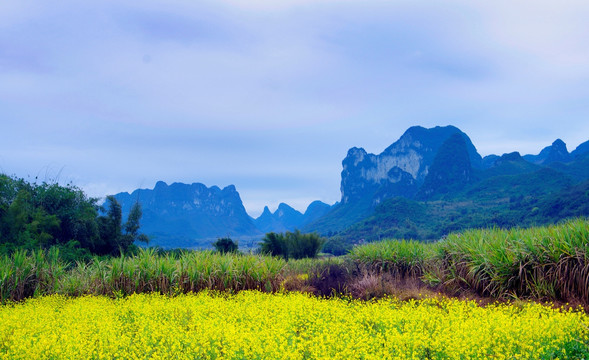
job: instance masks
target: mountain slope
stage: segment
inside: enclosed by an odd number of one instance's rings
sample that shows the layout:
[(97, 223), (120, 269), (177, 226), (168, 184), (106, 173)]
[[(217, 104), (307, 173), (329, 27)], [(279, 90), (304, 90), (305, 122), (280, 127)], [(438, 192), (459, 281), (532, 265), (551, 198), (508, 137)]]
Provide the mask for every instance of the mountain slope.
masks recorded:
[(124, 216), (128, 212), (135, 201), (139, 201), (143, 210), (143, 217), (141, 221), (141, 230), (152, 238), (152, 245), (158, 245), (164, 247), (191, 247), (208, 246), (211, 239), (226, 236), (257, 236), (261, 234), (247, 214), (238, 193), (233, 185), (228, 186), (223, 189), (213, 186), (209, 188), (199, 183), (188, 184), (174, 183), (168, 186), (165, 182), (158, 182), (153, 189), (139, 189), (131, 193), (120, 193), (114, 196), (121, 203)]
[(546, 165), (550, 164), (554, 162), (567, 162), (572, 160), (572, 156), (568, 151), (565, 143), (561, 139), (557, 139), (550, 146), (546, 147), (537, 155), (525, 155), (524, 159), (534, 164), (542, 165)]
[(586, 141), (578, 146), (575, 150), (571, 152), (571, 156), (574, 158), (575, 158), (582, 155), (587, 154), (589, 153), (589, 141)]
[(528, 174), (496, 176), (472, 185), (454, 196), (432, 201), (419, 201), (397, 197), (385, 201), (376, 207), (372, 214), (337, 234), (336, 239), (348, 244), (355, 243), (359, 240), (372, 241), (384, 238), (399, 238), (427, 240), (435, 240), (449, 233), (469, 228), (477, 228), (493, 226), (506, 227), (553, 223), (567, 217), (584, 216), (589, 215), (589, 201), (589, 182), (573, 186), (570, 178), (551, 169), (544, 168), (534, 173)]
[(418, 199), (430, 199), (438, 195), (446, 194), (458, 191), (468, 184), (473, 180), (473, 173), (465, 140), (461, 135), (456, 133), (449, 137), (442, 145), (436, 155), (425, 179), (417, 195)]
[(462, 139), (462, 145), (471, 167), (478, 169), (482, 168), (482, 160), (468, 136), (454, 126), (437, 127), (428, 129), (416, 126), (408, 129), (398, 140), (388, 147), (379, 155), (369, 154), (364, 149), (355, 147), (350, 149), (342, 163), (343, 169), (341, 175), (341, 202), (331, 210), (328, 214), (305, 227), (304, 231), (316, 231), (323, 234), (341, 231), (370, 214), (378, 204), (387, 199), (399, 196), (407, 198), (413, 198), (425, 180), (438, 152), (446, 140), (454, 136)]
[(254, 219), (254, 223), (259, 230), (264, 233), (271, 232), (275, 232), (279, 233), (299, 229), (325, 215), (331, 208), (331, 206), (320, 201), (313, 201), (307, 208), (304, 214), (301, 213), (288, 205), (284, 203), (279, 204), (277, 209), (273, 214), (266, 205), (262, 214), (256, 219)]
[[(542, 224), (559, 221), (564, 217), (586, 215), (586, 183), (579, 183), (589, 179), (589, 152), (584, 143), (569, 155), (565, 143), (559, 139), (536, 155), (521, 156), (516, 152), (480, 158), (467, 136), (454, 127), (428, 129), (411, 128), (396, 142), (379, 155), (368, 154), (362, 148), (352, 148), (342, 163), (342, 202), (333, 208), (328, 214), (304, 228), (332, 236), (329, 243), (348, 246), (363, 239), (369, 241), (387, 237), (426, 239), (436, 239), (450, 232), (466, 228), (495, 226), (506, 227)], [(438, 136), (435, 142), (429, 137), (433, 133)]]

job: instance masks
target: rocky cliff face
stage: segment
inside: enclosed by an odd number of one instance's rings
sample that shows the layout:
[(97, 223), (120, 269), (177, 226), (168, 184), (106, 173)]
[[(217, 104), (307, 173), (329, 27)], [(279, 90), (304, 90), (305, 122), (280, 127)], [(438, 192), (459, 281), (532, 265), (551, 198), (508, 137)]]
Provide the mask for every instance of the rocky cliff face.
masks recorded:
[[(341, 175), (341, 202), (335, 206), (324, 216), (306, 226), (303, 230), (316, 231), (322, 234), (340, 231), (346, 228), (369, 215), (377, 205), (388, 199), (396, 197), (414, 198), (428, 176), (431, 167), (443, 144), (453, 136), (458, 137), (460, 141), (455, 138), (453, 142), (448, 143), (448, 149), (439, 161), (435, 179), (427, 196), (452, 190), (454, 188), (442, 187), (444, 181), (458, 181), (458, 186), (471, 178), (471, 168), (479, 169), (483, 168), (483, 161), (468, 136), (454, 126), (437, 127), (428, 129), (419, 126), (409, 128), (398, 140), (378, 155), (368, 153), (362, 148), (351, 148), (342, 163), (343, 167)], [(454, 148), (458, 148), (459, 164), (454, 164)]]
[(400, 139), (387, 148), (379, 155), (369, 154), (362, 148), (351, 148), (342, 163), (343, 167), (341, 186), (342, 198), (341, 203), (346, 204), (369, 196), (374, 198), (375, 203), (394, 196), (412, 197), (424, 181), (436, 155), (444, 142), (453, 135), (458, 134), (464, 139), (470, 163), (475, 168), (482, 168), (482, 160), (468, 136), (457, 128), (452, 126), (429, 128), (418, 127), (412, 127), (403, 134)]
[(223, 189), (213, 186), (209, 188), (199, 183), (188, 184), (176, 183), (169, 185), (163, 182), (158, 182), (154, 189), (142, 189), (136, 190), (132, 193), (121, 193), (114, 196), (121, 203), (124, 215), (128, 212), (133, 203), (137, 200), (142, 205), (143, 213), (141, 224), (143, 232), (153, 237), (153, 243), (162, 246), (172, 243), (184, 243), (197, 242), (201, 239), (208, 239), (226, 236), (252, 236), (260, 234), (245, 210), (238, 192), (233, 185), (228, 186)]

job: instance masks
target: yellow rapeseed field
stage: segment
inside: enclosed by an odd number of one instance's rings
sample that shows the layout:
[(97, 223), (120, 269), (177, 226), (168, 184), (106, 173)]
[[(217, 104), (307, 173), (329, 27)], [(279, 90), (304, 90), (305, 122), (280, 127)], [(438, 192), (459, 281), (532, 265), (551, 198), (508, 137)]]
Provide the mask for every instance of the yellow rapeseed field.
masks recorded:
[(253, 291), (245, 291), (234, 295), (202, 293), (171, 297), (154, 294), (140, 294), (118, 299), (96, 296), (70, 298), (54, 295), (0, 307), (0, 359), (403, 359), (577, 359), (589, 357), (589, 316), (584, 312), (554, 309), (537, 304), (499, 305), (480, 307), (475, 302), (441, 299), (402, 302), (392, 299), (367, 302), (316, 298), (299, 293), (269, 294)]

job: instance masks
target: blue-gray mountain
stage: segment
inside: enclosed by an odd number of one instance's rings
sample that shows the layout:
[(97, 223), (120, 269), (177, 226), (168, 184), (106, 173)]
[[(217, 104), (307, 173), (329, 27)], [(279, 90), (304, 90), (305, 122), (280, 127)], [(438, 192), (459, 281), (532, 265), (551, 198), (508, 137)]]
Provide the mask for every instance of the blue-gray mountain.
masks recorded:
[[(341, 202), (337, 205), (325, 216), (303, 228), (307, 231), (317, 231), (324, 234), (340, 231), (369, 215), (379, 203), (387, 199), (397, 197), (413, 198), (418, 192), (428, 176), (430, 169), (440, 149), (448, 139), (455, 135), (454, 141), (445, 147), (457, 146), (443, 151), (468, 162), (460, 167), (479, 169), (483, 167), (483, 160), (467, 135), (454, 126), (437, 127), (429, 129), (418, 126), (410, 128), (395, 142), (378, 155), (369, 154), (362, 148), (351, 148), (342, 163), (343, 169), (341, 176)], [(442, 158), (435, 174), (439, 179), (435, 181), (427, 181), (431, 186), (426, 192), (428, 196), (437, 192), (436, 186), (442, 183), (444, 168), (452, 168), (453, 164), (449, 159)]]
[(265, 233), (270, 232), (280, 232), (291, 231), (301, 228), (327, 214), (330, 210), (331, 206), (320, 201), (314, 201), (309, 205), (304, 214), (303, 214), (286, 204), (281, 203), (273, 214), (266, 206), (263, 212), (258, 218), (254, 220), (254, 223), (258, 229)]
[(152, 238), (151, 243), (165, 248), (176, 247), (188, 248), (193, 247), (208, 247), (216, 238), (228, 236), (237, 237), (258, 237), (262, 235), (246, 212), (239, 194), (233, 185), (228, 186), (223, 189), (215, 186), (209, 187), (199, 183), (188, 184), (176, 183), (169, 185), (161, 181), (156, 184), (155, 189), (139, 189), (130, 193), (120, 193), (114, 196), (121, 203), (124, 217), (128, 213), (132, 205), (137, 201), (142, 205), (143, 215), (141, 222), (141, 230)]
[(551, 145), (546, 147), (537, 155), (526, 155), (523, 157), (525, 160), (535, 164), (542, 165), (547, 165), (556, 162), (561, 162), (565, 163), (571, 161), (573, 157), (568, 151), (565, 143), (561, 139), (557, 139)]
[(384, 199), (396, 196), (411, 196), (415, 194), (425, 179), (437, 153), (444, 142), (453, 135), (457, 134), (463, 138), (470, 163), (475, 168), (482, 168), (482, 159), (468, 136), (454, 126), (438, 127), (427, 129), (418, 126), (409, 128), (400, 139), (387, 148), (379, 155), (369, 154), (362, 148), (351, 148), (342, 163), (343, 169), (341, 176), (342, 205), (369, 197), (376, 203)]
[(468, 227), (513, 226), (558, 221), (564, 216), (589, 216), (589, 195), (589, 141), (578, 146), (573, 152), (569, 153), (565, 143), (559, 139), (536, 155), (521, 156), (517, 152), (501, 155), (489, 155), (482, 159), (467, 136), (454, 126), (430, 128), (414, 127), (407, 130), (399, 139), (379, 155), (367, 154), (362, 148), (351, 148), (342, 163), (341, 200), (328, 214), (305, 227), (304, 231), (315, 231), (332, 237), (334, 241), (349, 241), (377, 239), (384, 237), (412, 237), (420, 239), (432, 239), (452, 231)]
[(563, 216), (589, 214), (589, 206), (581, 205), (589, 202), (589, 141), (582, 144), (569, 154), (565, 143), (559, 139), (536, 155), (521, 156), (517, 152), (481, 158), (468, 136), (455, 126), (429, 128), (411, 127), (395, 142), (378, 155), (368, 153), (362, 148), (352, 147), (342, 162), (341, 183), (341, 201), (333, 206), (314, 201), (303, 214), (284, 203), (273, 213), (266, 207), (258, 219), (249, 218), (234, 185), (221, 189), (215, 186), (208, 188), (201, 184), (166, 184), (159, 181), (153, 190), (136, 190), (131, 194), (125, 193), (117, 194), (125, 215), (136, 200), (143, 206), (142, 231), (153, 237), (152, 244), (168, 247), (207, 247), (218, 237), (259, 239), (267, 232), (291, 231), (296, 228), (346, 240), (363, 238), (372, 239), (384, 236), (430, 238), (469, 226), (504, 226), (556, 220)]

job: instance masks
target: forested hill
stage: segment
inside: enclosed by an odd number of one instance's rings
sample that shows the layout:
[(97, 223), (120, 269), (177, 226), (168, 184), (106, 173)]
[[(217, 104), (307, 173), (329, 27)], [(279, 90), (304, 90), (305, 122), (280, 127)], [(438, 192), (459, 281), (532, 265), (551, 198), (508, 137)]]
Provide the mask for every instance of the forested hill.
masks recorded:
[[(336, 243), (340, 246), (387, 237), (423, 239), (437, 239), (453, 231), (474, 227), (500, 226), (507, 227), (553, 223), (568, 217), (589, 216), (589, 147), (585, 142), (569, 153), (563, 140), (558, 140), (535, 155), (522, 156), (517, 152), (480, 157), (465, 134), (455, 127), (410, 129), (396, 142), (379, 155), (366, 154), (362, 149), (352, 148), (342, 163), (342, 201), (325, 216), (306, 227), (304, 231), (314, 231), (333, 237), (330, 246)], [(439, 138), (437, 143), (432, 142), (431, 137)]]

